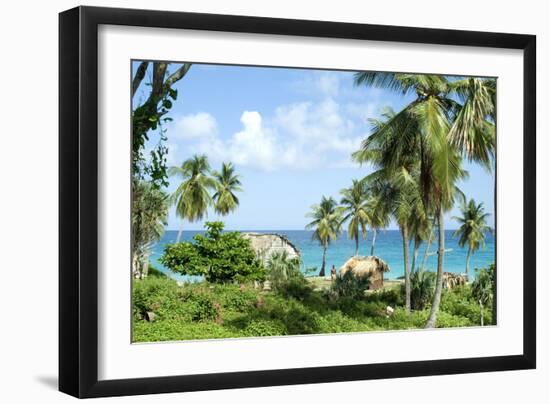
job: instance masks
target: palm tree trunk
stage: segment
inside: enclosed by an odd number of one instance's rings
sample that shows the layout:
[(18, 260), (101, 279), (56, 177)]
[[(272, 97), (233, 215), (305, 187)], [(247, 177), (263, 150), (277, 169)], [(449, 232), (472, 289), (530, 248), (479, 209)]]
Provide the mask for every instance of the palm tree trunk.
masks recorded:
[(176, 240), (176, 243), (179, 243), (180, 241), (183, 230), (183, 218), (179, 228)]
[(418, 257), (420, 245), (419, 239), (415, 237), (414, 244), (414, 249), (411, 268), (411, 273), (415, 273), (414, 272), (416, 268), (417, 257)]
[(323, 245), (323, 251), (322, 266), (319, 275), (320, 277), (324, 277), (325, 275), (326, 258), (327, 246), (325, 245)]
[(426, 324), (425, 328), (431, 328), (435, 327), (441, 298), (443, 283), (443, 276), (444, 256), (445, 244), (444, 221), (443, 209), (439, 206), (438, 219), (439, 236), (438, 249), (437, 273), (436, 284), (430, 314)]
[(470, 261), (472, 250), (469, 246), (466, 261), (465, 274), (466, 282), (470, 281), (469, 280), (469, 271)]
[(483, 309), (483, 305), (481, 301), (482, 300), (479, 300), (480, 312), (480, 323), (482, 327), (484, 326), (484, 322)]
[(355, 241), (356, 247), (355, 252), (355, 256), (358, 256), (359, 248), (359, 236), (358, 233), (355, 237)]
[(132, 271), (134, 278), (139, 278), (139, 254), (136, 248), (135, 250), (135, 247), (132, 256)]
[(148, 253), (144, 253), (142, 257), (141, 268), (140, 275), (140, 279), (144, 279), (145, 278), (148, 276), (149, 260), (149, 255)]
[(409, 245), (408, 230), (407, 226), (401, 226), (403, 243), (404, 265), (405, 285), (405, 303), (406, 311), (410, 313), (411, 305), (411, 293), (410, 274), (409, 261), (408, 263), (409, 255)]
[(425, 251), (422, 262), (422, 265), (420, 269), (422, 271), (426, 268), (428, 255), (431, 244), (433, 240), (434, 230), (435, 220), (434, 220), (431, 227)]
[(370, 254), (372, 256), (374, 256), (375, 241), (376, 241), (377, 230), (375, 229), (373, 229), (373, 235)]

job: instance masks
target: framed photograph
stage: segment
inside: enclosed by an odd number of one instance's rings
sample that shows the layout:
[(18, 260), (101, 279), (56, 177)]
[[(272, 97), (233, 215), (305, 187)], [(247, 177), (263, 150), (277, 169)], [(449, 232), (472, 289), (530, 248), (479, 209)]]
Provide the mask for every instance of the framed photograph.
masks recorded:
[(59, 390), (79, 398), (480, 372), (536, 368), (535, 75), (536, 39), (530, 35), (463, 31), (174, 12), (80, 7), (60, 13), (60, 257)]

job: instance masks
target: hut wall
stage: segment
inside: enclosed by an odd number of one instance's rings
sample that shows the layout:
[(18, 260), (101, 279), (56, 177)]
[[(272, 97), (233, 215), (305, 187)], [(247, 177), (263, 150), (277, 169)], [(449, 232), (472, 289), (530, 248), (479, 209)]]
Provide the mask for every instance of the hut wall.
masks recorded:
[(382, 271), (377, 271), (371, 275), (371, 282), (369, 286), (369, 290), (377, 290), (382, 288), (383, 286), (383, 278), (384, 276)]

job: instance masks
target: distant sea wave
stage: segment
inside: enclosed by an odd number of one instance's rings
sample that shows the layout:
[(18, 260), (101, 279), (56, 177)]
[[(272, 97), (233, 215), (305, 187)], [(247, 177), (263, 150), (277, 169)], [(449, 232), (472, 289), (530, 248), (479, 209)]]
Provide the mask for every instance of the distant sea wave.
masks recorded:
[[(312, 239), (312, 231), (300, 230), (251, 230), (260, 233), (275, 233), (286, 236), (301, 252), (302, 270), (308, 275), (318, 275), (322, 262), (322, 248), (317, 241)], [(391, 271), (385, 274), (386, 279), (396, 279), (404, 275), (403, 246), (399, 230), (385, 230), (377, 233), (374, 253), (387, 262)], [(445, 248), (452, 251), (445, 252), (444, 267), (445, 272), (463, 273), (465, 268), (467, 248), (460, 248), (456, 238), (451, 237), (454, 231), (449, 229), (446, 233)], [(355, 252), (355, 241), (348, 238), (346, 233), (342, 233), (337, 240), (331, 243), (327, 252), (327, 272), (333, 264), (338, 268), (344, 264)], [(163, 272), (178, 280), (196, 280), (198, 277), (189, 277), (175, 274), (162, 266), (158, 260), (163, 252), (165, 245), (176, 241), (177, 231), (168, 230), (153, 248), (152, 259), (153, 265)], [(495, 261), (494, 238), (490, 233), (486, 235), (486, 248), (475, 252), (471, 258), (470, 264), (471, 276), (474, 276), (474, 269), (486, 267)], [(359, 255), (370, 255), (372, 232), (369, 232), (367, 239), (360, 239)], [(428, 257), (426, 270), (436, 271), (437, 261), (437, 253)], [(182, 240), (191, 241), (194, 235), (203, 231), (183, 231)], [(426, 244), (422, 244), (416, 261), (420, 265), (424, 255)], [(435, 252), (437, 248), (437, 240), (433, 241), (429, 252)], [(411, 242), (409, 255), (412, 262), (413, 246)], [(306, 270), (316, 268), (313, 272)]]

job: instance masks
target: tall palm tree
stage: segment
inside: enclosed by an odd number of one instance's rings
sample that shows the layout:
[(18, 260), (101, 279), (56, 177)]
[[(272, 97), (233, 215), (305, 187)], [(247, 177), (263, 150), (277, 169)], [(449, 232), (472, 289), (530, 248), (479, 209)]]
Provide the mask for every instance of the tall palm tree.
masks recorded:
[(342, 207), (342, 221), (345, 222), (349, 220), (348, 229), (348, 237), (355, 240), (355, 254), (357, 257), (359, 250), (359, 240), (360, 232), (364, 239), (367, 235), (367, 225), (370, 221), (366, 188), (362, 182), (354, 179), (350, 188), (342, 189), (340, 192), (342, 196), (340, 203)]
[[(454, 93), (458, 95), (463, 104), (462, 108), (449, 134), (450, 141), (471, 161), (475, 161), (490, 171), (494, 171), (494, 162), (496, 143), (496, 120), (497, 110), (496, 87), (496, 79), (492, 78), (485, 79), (473, 78), (466, 78), (452, 83)], [(497, 290), (495, 281), (493, 286), (494, 302), (492, 306), (492, 313), (495, 320), (497, 313)], [(498, 268), (494, 267), (494, 277), (496, 281)], [(494, 191), (496, 195), (496, 179), (494, 185)]]
[[(180, 167), (171, 167), (168, 172), (169, 176), (177, 176), (181, 178), (182, 182), (171, 196), (171, 202), (175, 205), (177, 216), (184, 220), (192, 222), (200, 220), (207, 214), (208, 207), (212, 204), (212, 199), (210, 195), (210, 190), (215, 189), (216, 183), (214, 179), (210, 176), (210, 167), (206, 155), (194, 155), (193, 157), (184, 161)], [(180, 242), (183, 226), (181, 226), (177, 236), (176, 242)]]
[(362, 144), (360, 150), (352, 154), (352, 159), (362, 164), (368, 162), (372, 164), (377, 170), (363, 179), (368, 188), (377, 199), (375, 205), (384, 215), (389, 213), (397, 222), (403, 241), (404, 274), (405, 282), (405, 302), (406, 310), (410, 312), (411, 304), (411, 293), (409, 255), (409, 242), (411, 226), (411, 217), (419, 210), (423, 212), (421, 195), (419, 190), (420, 158), (418, 137), (414, 126), (404, 127), (391, 127), (390, 125), (398, 116), (394, 111), (388, 108), (382, 114), (382, 120), (371, 120), (371, 135)]
[(485, 213), (483, 203), (477, 204), (474, 199), (470, 199), (468, 202), (464, 199), (461, 204), (460, 209), (461, 213), (461, 217), (452, 217), (460, 223), (460, 227), (454, 232), (453, 237), (459, 237), (458, 245), (462, 248), (467, 245), (468, 247), (465, 270), (466, 279), (467, 281), (469, 276), (470, 258), (473, 253), (481, 248), (485, 248), (485, 237), (486, 233), (492, 230), (487, 224), (487, 219), (491, 214)]
[(331, 197), (327, 198), (323, 196), (320, 204), (311, 206), (311, 212), (306, 215), (313, 219), (310, 223), (306, 225), (306, 229), (314, 230), (313, 238), (321, 244), (323, 248), (322, 266), (319, 275), (325, 277), (326, 259), (326, 253), (331, 240), (335, 240), (341, 231), (341, 226), (342, 222), (341, 217), (341, 213), (335, 200)]
[(222, 163), (222, 167), (220, 172), (214, 171), (212, 175), (216, 182), (216, 191), (213, 196), (214, 208), (217, 213), (224, 216), (235, 210), (239, 204), (239, 200), (235, 193), (243, 191), (241, 186), (240, 175), (235, 173), (235, 169), (232, 163)]
[[(434, 210), (439, 224), (437, 279), (431, 310), (426, 327), (434, 327), (440, 303), (443, 284), (444, 253), (445, 249), (444, 212), (449, 210), (453, 205), (456, 192), (456, 182), (466, 175), (461, 166), (461, 156), (448, 140), (448, 136), (457, 108), (457, 102), (450, 96), (451, 88), (448, 80), (445, 76), (392, 73), (362, 72), (355, 75), (356, 85), (367, 85), (389, 89), (404, 94), (413, 94), (417, 97), (399, 112), (394, 114), (385, 121), (383, 125), (364, 141), (358, 154), (367, 160), (372, 160), (389, 171), (399, 172), (406, 177), (408, 173), (406, 159), (413, 158), (418, 162), (418, 188), (427, 211)], [(383, 145), (372, 154), (369, 150), (372, 143)]]

